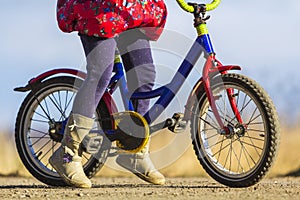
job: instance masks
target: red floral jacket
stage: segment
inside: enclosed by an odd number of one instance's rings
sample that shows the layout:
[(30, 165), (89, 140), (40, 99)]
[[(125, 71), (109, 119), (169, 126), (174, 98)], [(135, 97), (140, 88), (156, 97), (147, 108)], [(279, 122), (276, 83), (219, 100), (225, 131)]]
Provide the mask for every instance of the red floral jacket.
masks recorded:
[(80, 33), (92, 36), (107, 38), (111, 38), (126, 30), (139, 27), (152, 27), (151, 29), (145, 28), (144, 29), (145, 34), (151, 39), (156, 40), (160, 35), (165, 24), (167, 12), (166, 7), (163, 0), (58, 0), (57, 7), (57, 18), (60, 29), (64, 32), (78, 31)]

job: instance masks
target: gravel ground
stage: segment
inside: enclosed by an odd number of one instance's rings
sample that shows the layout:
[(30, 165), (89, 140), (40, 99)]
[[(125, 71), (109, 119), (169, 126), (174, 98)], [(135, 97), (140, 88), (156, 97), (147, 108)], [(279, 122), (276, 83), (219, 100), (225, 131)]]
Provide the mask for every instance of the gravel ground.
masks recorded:
[(143, 200), (162, 199), (195, 199), (199, 200), (204, 199), (229, 199), (233, 200), (237, 199), (250, 200), (256, 199), (277, 200), (281, 199), (300, 200), (300, 177), (296, 177), (274, 178), (270, 179), (266, 178), (256, 185), (248, 188), (229, 188), (219, 184), (213, 180), (208, 178), (168, 178), (165, 186), (158, 186), (145, 183), (136, 178), (109, 178), (97, 177), (92, 179), (93, 185), (92, 189), (81, 189), (65, 187), (49, 187), (32, 178), (8, 177), (0, 177), (0, 199), (60, 199), (117, 199)]

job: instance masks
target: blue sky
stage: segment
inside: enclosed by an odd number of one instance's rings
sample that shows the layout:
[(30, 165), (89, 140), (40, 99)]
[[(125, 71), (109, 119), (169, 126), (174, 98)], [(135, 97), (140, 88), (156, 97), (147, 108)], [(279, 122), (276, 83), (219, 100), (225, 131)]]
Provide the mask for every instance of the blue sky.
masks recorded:
[[(300, 108), (299, 104), (300, 98), (300, 82), (298, 73), (300, 60), (300, 26), (300, 0), (289, 0), (281, 2), (272, 0), (258, 1), (260, 0), (245, 1), (223, 0), (220, 7), (211, 13), (212, 17), (208, 25), (218, 58), (225, 64), (240, 64), (243, 68), (242, 73), (246, 74), (258, 81), (269, 93), (273, 99), (281, 117), (288, 116), (291, 121), (295, 120)], [(29, 79), (43, 72), (53, 68), (68, 67), (84, 69), (85, 62), (80, 42), (76, 33), (68, 34), (62, 33), (58, 28), (56, 23), (55, 12), (56, 1), (10, 0), (2, 0), (0, 10), (0, 24), (1, 30), (0, 45), (0, 61), (2, 73), (0, 94), (1, 98), (0, 107), (0, 129), (6, 128), (13, 129), (18, 109), (26, 94), (13, 92), (13, 87), (25, 85)], [(169, 13), (166, 29), (179, 33), (192, 40), (196, 35), (192, 25), (192, 16), (181, 11), (174, 0), (166, 0)]]

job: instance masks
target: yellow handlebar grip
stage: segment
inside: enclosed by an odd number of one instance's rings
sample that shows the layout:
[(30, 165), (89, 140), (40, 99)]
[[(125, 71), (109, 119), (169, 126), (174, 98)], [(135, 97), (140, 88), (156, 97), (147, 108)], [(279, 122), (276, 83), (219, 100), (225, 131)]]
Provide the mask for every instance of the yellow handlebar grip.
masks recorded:
[[(184, 1), (186, 0), (176, 0), (180, 7), (184, 10), (188, 12), (193, 13), (194, 11), (194, 7), (189, 5)], [(222, 0), (213, 0), (212, 3), (208, 4), (206, 4), (206, 11), (210, 11), (215, 9), (216, 8), (217, 8), (221, 1)]]
[(221, 2), (221, 0), (214, 0), (212, 3), (208, 4), (206, 4), (206, 10), (209, 11), (213, 10), (218, 7), (218, 6)]
[(184, 1), (186, 0), (176, 0), (180, 7), (184, 10), (188, 12), (193, 13), (194, 11), (194, 7), (189, 5)]

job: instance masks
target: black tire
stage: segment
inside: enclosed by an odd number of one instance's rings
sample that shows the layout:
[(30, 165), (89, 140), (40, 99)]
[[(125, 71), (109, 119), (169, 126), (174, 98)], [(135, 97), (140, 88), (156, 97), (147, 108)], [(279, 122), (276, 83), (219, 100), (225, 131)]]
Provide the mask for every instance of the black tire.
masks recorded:
[[(213, 93), (216, 98), (217, 107), (225, 126), (230, 126), (234, 128), (239, 127), (242, 132), (236, 132), (230, 135), (224, 135), (220, 134), (218, 125), (211, 110), (203, 85), (197, 92), (197, 102), (195, 102), (191, 123), (192, 143), (197, 157), (205, 171), (214, 179), (222, 184), (231, 187), (247, 187), (255, 184), (264, 177), (270, 168), (274, 160), (276, 154), (279, 141), (279, 122), (276, 110), (270, 98), (262, 88), (254, 81), (242, 75), (236, 74), (226, 74), (213, 78), (212, 83)], [(230, 88), (234, 89), (234, 97), (236, 101), (243, 120), (243, 127), (237, 120), (228, 102), (228, 97), (225, 88)]]
[[(25, 98), (19, 110), (15, 125), (15, 138), (16, 146), (20, 158), (27, 169), (35, 178), (46, 184), (54, 186), (65, 186), (66, 184), (51, 166), (48, 161), (49, 158), (60, 145), (61, 138), (50, 136), (49, 125), (51, 120), (57, 122), (65, 121), (71, 110), (73, 100), (75, 95), (83, 81), (73, 77), (64, 76), (62, 77), (55, 77), (47, 80), (34, 86), (34, 89)], [(102, 144), (98, 153), (91, 155), (83, 152), (83, 167), (86, 175), (90, 178), (96, 174), (103, 166), (107, 158), (111, 145), (111, 143), (104, 135)], [(99, 120), (94, 121), (96, 128), (111, 129), (111, 123), (109, 119), (110, 115), (109, 111), (105, 103), (101, 100), (96, 110), (95, 115)]]

